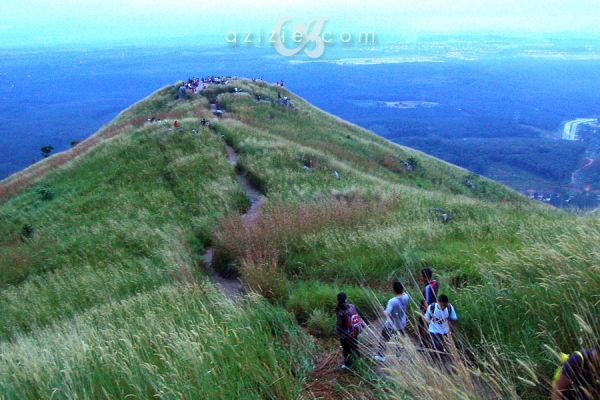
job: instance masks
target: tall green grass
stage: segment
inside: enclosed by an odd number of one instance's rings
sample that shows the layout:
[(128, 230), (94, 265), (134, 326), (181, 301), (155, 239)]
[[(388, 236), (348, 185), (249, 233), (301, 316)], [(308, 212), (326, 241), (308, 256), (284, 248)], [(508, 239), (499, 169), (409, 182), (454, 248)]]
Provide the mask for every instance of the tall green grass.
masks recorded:
[(169, 398), (246, 399), (296, 399), (302, 388), (303, 377), (310, 366), (308, 359), (312, 348), (311, 341), (295, 325), (289, 314), (253, 296), (235, 303), (225, 299), (209, 282), (196, 285), (169, 286), (121, 302), (106, 304), (72, 320), (57, 324), (28, 336), (18, 336), (11, 342), (0, 343), (0, 398), (8, 400), (43, 398), (64, 399)]
[[(388, 393), (397, 397), (419, 397), (418, 388), (432, 377), (440, 378), (425, 398), (487, 398), (479, 382), (499, 397), (543, 398), (548, 392), (548, 379), (555, 365), (554, 350), (570, 351), (598, 336), (598, 310), (600, 219), (596, 216), (574, 216), (534, 203), (500, 185), (414, 151), (393, 144), (316, 109), (286, 90), (248, 81), (236, 81), (231, 85), (211, 89), (206, 97), (175, 101), (175, 89), (166, 89), (124, 113), (105, 131), (115, 135), (0, 203), (0, 387), (8, 398), (121, 398), (125, 397), (292, 398), (300, 393), (312, 345), (281, 305), (317, 335), (330, 336), (336, 292), (344, 289), (372, 321), (379, 313), (391, 280), (400, 278), (418, 304), (418, 272), (425, 264), (432, 267), (459, 314), (458, 332), (460, 380), (448, 382), (417, 355), (409, 363), (420, 368), (407, 369), (404, 362), (389, 370)], [(203, 282), (196, 267), (207, 244), (214, 244), (219, 258), (238, 267), (247, 287), (266, 296), (275, 306), (253, 297), (229, 303)], [(247, 207), (247, 199), (235, 179), (221, 136), (241, 154), (239, 168), (267, 197), (261, 216), (244, 223), (237, 215)], [(230, 93), (234, 87), (275, 100), (279, 91), (293, 99), (293, 109)], [(200, 129), (200, 118), (210, 118), (209, 104), (217, 99), (226, 116), (211, 122), (212, 129)], [(144, 125), (149, 117), (167, 118), (162, 124)], [(435, 208), (450, 214), (450, 221), (444, 224)], [(181, 131), (171, 129), (174, 117), (183, 123)], [(480, 372), (484, 378), (470, 379)]]
[[(309, 368), (313, 345), (287, 312), (253, 296), (231, 302), (204, 279), (199, 264), (216, 222), (224, 215), (237, 214), (247, 207), (248, 199), (235, 179), (235, 172), (228, 162), (223, 140), (207, 129), (201, 129), (198, 119), (210, 116), (208, 100), (174, 101), (174, 91), (164, 90), (120, 115), (105, 131), (120, 133), (89, 148), (87, 154), (66, 163), (0, 204), (0, 393), (2, 399), (54, 398), (58, 399), (137, 398), (293, 399), (301, 392), (305, 372)], [(158, 124), (145, 124), (146, 118), (179, 118), (182, 128), (174, 131), (171, 119)]]
[[(52, 173), (40, 183), (6, 202), (0, 208), (1, 227), (0, 252), (0, 302), (3, 311), (0, 316), (0, 334), (5, 337), (21, 329), (26, 330), (47, 324), (57, 318), (69, 316), (105, 301), (123, 298), (177, 279), (183, 269), (192, 270), (210, 236), (211, 229), (221, 215), (239, 210), (246, 205), (245, 195), (234, 179), (234, 171), (227, 162), (222, 142), (205, 130), (200, 134), (192, 134), (190, 125), (184, 123), (184, 133), (177, 133), (164, 126), (147, 126), (100, 146), (65, 170)], [(51, 200), (42, 199), (37, 188), (42, 185), (54, 194)], [(24, 224), (33, 228), (32, 237), (22, 237), (21, 232)]]

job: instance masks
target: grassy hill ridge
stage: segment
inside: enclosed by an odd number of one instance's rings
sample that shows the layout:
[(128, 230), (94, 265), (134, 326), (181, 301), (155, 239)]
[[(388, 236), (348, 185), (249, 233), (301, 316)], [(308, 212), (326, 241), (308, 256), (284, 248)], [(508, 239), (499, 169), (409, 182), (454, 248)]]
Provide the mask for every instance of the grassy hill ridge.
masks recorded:
[[(374, 297), (382, 299), (392, 278), (405, 281), (414, 300), (419, 301), (415, 275), (426, 264), (433, 267), (460, 315), (461, 342), (487, 363), (491, 348), (508, 365), (507, 378), (518, 395), (542, 396), (554, 361), (545, 346), (569, 350), (597, 334), (598, 309), (600, 221), (596, 215), (574, 216), (534, 203), (507, 188), (436, 159), (389, 142), (365, 130), (320, 111), (286, 89), (248, 80), (233, 80), (227, 85), (212, 85), (199, 96), (176, 100), (177, 86), (165, 88), (127, 110), (98, 134), (100, 139), (55, 158), (56, 169), (50, 159), (0, 183), (0, 280), (0, 388), (4, 398), (85, 398), (137, 396), (171, 398), (196, 397), (220, 382), (202, 374), (214, 371), (238, 381), (211, 393), (211, 398), (297, 398), (315, 356), (312, 341), (297, 325), (320, 337), (331, 335), (332, 309), (337, 291), (344, 288), (356, 304), (370, 313)], [(214, 245), (216, 266), (221, 272), (240, 275), (247, 288), (263, 296), (250, 296), (233, 309), (229, 300), (214, 293), (201, 261), (206, 246)], [(266, 205), (250, 226), (238, 216), (249, 205), (226, 156), (224, 140), (240, 154), (238, 169), (267, 196)], [(217, 121), (210, 112), (210, 103), (217, 103), (226, 113)], [(200, 327), (210, 332), (218, 346), (196, 336)], [(291, 98), (292, 108), (278, 103), (279, 95)], [(201, 118), (211, 119), (211, 129), (200, 127)], [(171, 127), (175, 118), (182, 124), (180, 130)], [(160, 123), (146, 123), (149, 118), (161, 118)], [(238, 368), (248, 362), (248, 374)], [(167, 312), (182, 307), (177, 316)]]

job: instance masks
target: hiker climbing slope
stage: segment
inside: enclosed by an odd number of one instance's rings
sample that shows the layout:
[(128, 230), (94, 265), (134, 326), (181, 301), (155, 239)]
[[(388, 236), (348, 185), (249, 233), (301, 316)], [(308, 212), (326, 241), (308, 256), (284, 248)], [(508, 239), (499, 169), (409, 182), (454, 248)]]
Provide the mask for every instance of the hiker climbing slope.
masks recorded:
[(449, 304), (449, 300), (447, 296), (443, 294), (439, 296), (437, 303), (433, 303), (429, 305), (425, 314), (425, 317), (428, 322), (428, 331), (431, 338), (431, 347), (438, 352), (439, 357), (450, 352), (450, 340), (451, 324), (458, 319), (456, 312), (453, 306)]
[(552, 394), (552, 400), (585, 400), (600, 399), (600, 342), (599, 340), (594, 348), (577, 351), (571, 354), (562, 367), (557, 381), (555, 382)]
[(347, 303), (347, 295), (342, 292), (337, 295), (336, 318), (336, 332), (343, 350), (343, 360), (342, 369), (350, 368), (360, 355), (358, 345), (358, 337), (364, 328), (365, 325), (357, 311), (355, 305)]
[(385, 362), (385, 349), (387, 342), (389, 342), (392, 336), (399, 334), (404, 334), (407, 324), (406, 310), (410, 300), (410, 296), (404, 291), (404, 286), (399, 282), (397, 281), (392, 284), (394, 295), (394, 297), (389, 300), (384, 311), (386, 318), (382, 331), (378, 354), (376, 355), (375, 360), (379, 362)]
[(424, 317), (425, 314), (429, 305), (436, 302), (437, 295), (439, 287), (437, 281), (433, 277), (433, 272), (430, 267), (426, 267), (421, 270), (420, 277), (421, 281), (423, 284), (422, 297), (420, 310), (421, 314), (418, 324), (418, 330), (420, 339), (422, 346), (427, 347), (429, 346), (429, 341), (430, 337), (428, 329), (429, 322)]
[(423, 313), (427, 308), (429, 304), (435, 303), (438, 291), (438, 285), (437, 281), (433, 278), (433, 274), (432, 270), (428, 267), (421, 269), (421, 279), (424, 285), (422, 295), (423, 295), (422, 306)]

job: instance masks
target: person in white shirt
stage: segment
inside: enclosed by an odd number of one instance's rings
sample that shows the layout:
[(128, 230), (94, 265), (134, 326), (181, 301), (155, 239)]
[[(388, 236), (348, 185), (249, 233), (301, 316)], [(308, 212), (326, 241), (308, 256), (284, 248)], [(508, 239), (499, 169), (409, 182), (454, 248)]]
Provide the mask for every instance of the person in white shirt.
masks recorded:
[(449, 302), (448, 295), (440, 295), (437, 300), (437, 303), (430, 304), (427, 308), (425, 315), (425, 317), (429, 324), (428, 329), (431, 339), (431, 343), (433, 350), (436, 350), (440, 355), (448, 352), (449, 336), (450, 335), (453, 322), (459, 319), (453, 306)]
[(406, 328), (407, 322), (406, 310), (410, 300), (409, 296), (404, 290), (403, 284), (397, 281), (393, 283), (393, 289), (395, 296), (388, 301), (387, 306), (384, 312), (386, 319), (381, 335), (381, 337), (378, 354), (375, 356), (375, 360), (379, 362), (385, 362), (385, 358), (384, 354), (386, 345), (394, 334), (403, 334)]

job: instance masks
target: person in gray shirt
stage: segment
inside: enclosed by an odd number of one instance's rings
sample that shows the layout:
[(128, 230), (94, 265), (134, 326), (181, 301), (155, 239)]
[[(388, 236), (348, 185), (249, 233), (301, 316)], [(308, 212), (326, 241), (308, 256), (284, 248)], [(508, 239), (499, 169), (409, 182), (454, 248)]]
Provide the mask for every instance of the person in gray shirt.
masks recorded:
[(393, 289), (395, 296), (388, 301), (386, 308), (384, 312), (386, 319), (382, 331), (378, 354), (375, 356), (375, 360), (379, 362), (385, 362), (385, 358), (384, 354), (386, 345), (394, 334), (404, 334), (407, 324), (407, 318), (406, 311), (410, 298), (408, 294), (404, 292), (403, 284), (397, 281), (393, 283)]

